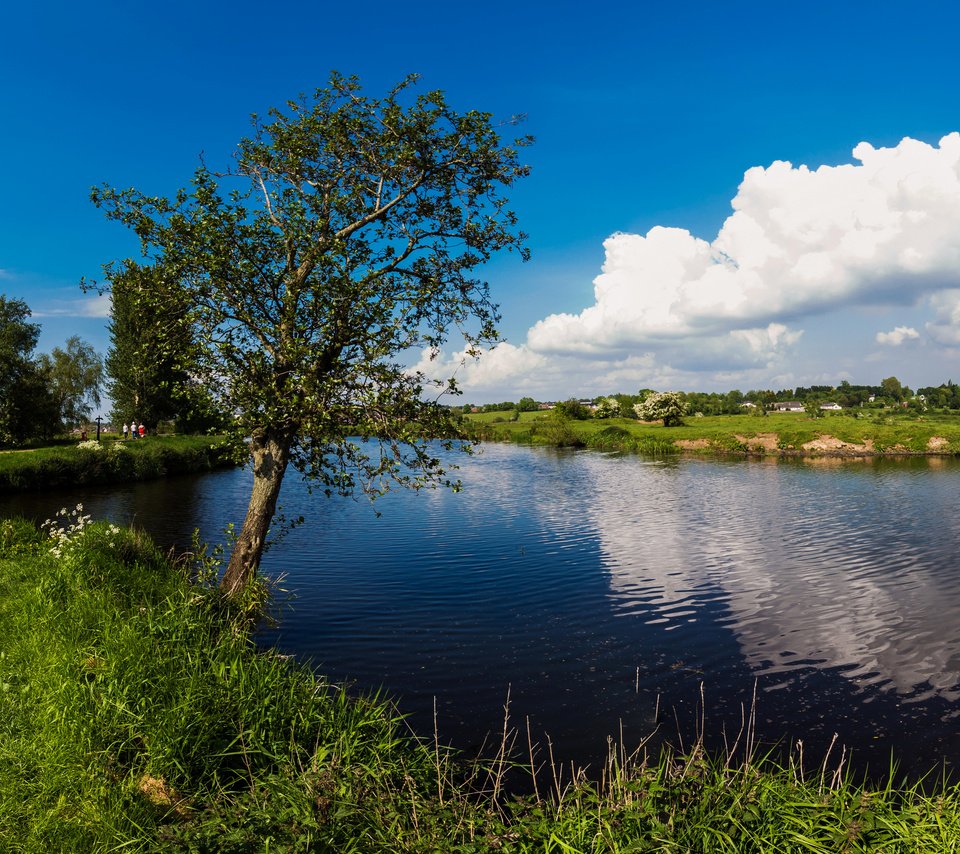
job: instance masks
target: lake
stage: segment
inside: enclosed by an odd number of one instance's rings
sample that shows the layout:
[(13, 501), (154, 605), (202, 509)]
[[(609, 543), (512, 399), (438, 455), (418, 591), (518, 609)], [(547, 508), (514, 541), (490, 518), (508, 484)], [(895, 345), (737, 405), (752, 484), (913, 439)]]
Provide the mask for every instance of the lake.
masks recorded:
[[(472, 457), (459, 458), (464, 491), (393, 492), (372, 506), (366, 501), (310, 495), (291, 474), (281, 495), (282, 513), (307, 519), (267, 554), (263, 568), (286, 588), (278, 627), (263, 633), (263, 641), (308, 658), (328, 677), (392, 695), (418, 731), (432, 734), (435, 714), (441, 738), (473, 752), (501, 725), (508, 692), (512, 722), (544, 744), (548, 735), (559, 757), (596, 765), (610, 736), (632, 747), (657, 727), (657, 740), (688, 744), (696, 732), (702, 684), (707, 742), (716, 749), (733, 740), (756, 689), (757, 731), (763, 742), (789, 745), (802, 738), (807, 762), (818, 761), (836, 733), (854, 770), (884, 772), (894, 751), (904, 772), (916, 774), (960, 760), (960, 461), (944, 458), (889, 460), (739, 460), (667, 459), (491, 444)], [(231, 470), (200, 476), (76, 492), (4, 497), (0, 512), (47, 518), (61, 506), (81, 502), (94, 517), (141, 524), (162, 544), (188, 547), (194, 526), (210, 541), (220, 540), (227, 520), (242, 521), (250, 482), (249, 471)]]

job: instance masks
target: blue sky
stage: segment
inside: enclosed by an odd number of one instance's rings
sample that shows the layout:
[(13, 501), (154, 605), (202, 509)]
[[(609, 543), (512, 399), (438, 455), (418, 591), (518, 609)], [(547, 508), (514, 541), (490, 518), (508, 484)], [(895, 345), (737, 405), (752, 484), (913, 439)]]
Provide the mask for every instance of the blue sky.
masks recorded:
[(473, 401), (600, 394), (646, 387), (710, 390), (878, 380), (893, 373), (914, 388), (960, 376), (960, 145), (947, 135), (960, 130), (960, 78), (955, 59), (960, 7), (946, 3), (831, 2), (398, 4), (394, 3), (49, 3), (4, 5), (0, 59), (0, 154), (5, 165), (0, 213), (0, 293), (27, 300), (42, 328), (42, 351), (77, 333), (106, 352), (106, 303), (80, 294), (80, 276), (98, 277), (101, 263), (136, 253), (129, 233), (104, 219), (88, 200), (89, 186), (103, 182), (167, 195), (188, 181), (202, 151), (212, 163), (226, 157), (249, 128), (248, 116), (325, 83), (331, 69), (359, 76), (374, 95), (412, 71), (423, 75), (423, 87), (444, 89), (457, 107), (487, 109), (504, 118), (521, 112), (537, 142), (526, 154), (534, 172), (512, 195), (534, 257), (526, 264), (505, 256), (484, 270), (502, 310), (507, 345), (459, 369), (458, 340), (431, 366), (457, 371)]

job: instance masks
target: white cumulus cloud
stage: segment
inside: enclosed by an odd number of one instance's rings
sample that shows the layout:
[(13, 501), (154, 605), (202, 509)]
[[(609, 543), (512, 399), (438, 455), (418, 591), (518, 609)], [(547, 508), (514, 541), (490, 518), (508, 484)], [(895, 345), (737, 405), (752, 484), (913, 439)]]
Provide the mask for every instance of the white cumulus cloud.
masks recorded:
[(481, 350), (478, 355), (471, 355), (465, 350), (454, 353), (448, 357), (425, 349), (417, 363), (410, 368), (410, 372), (417, 372), (434, 379), (445, 379), (453, 377), (462, 388), (485, 388), (504, 383), (512, 387), (525, 387), (536, 382), (536, 374), (548, 367), (548, 358), (525, 347), (520, 347), (504, 342), (492, 348)]
[(860, 165), (822, 166), (815, 170), (781, 161), (748, 170), (732, 203), (734, 211), (711, 244), (679, 228), (654, 227), (646, 235), (614, 234), (604, 244), (606, 256), (601, 274), (594, 281), (594, 304), (578, 314), (553, 314), (533, 325), (527, 341), (536, 351), (595, 354), (677, 339), (761, 328), (848, 305), (911, 304), (924, 295), (960, 282), (960, 133), (943, 137), (938, 147), (907, 138), (894, 148), (879, 149), (862, 142), (852, 151)]
[(889, 332), (878, 332), (876, 335), (876, 341), (881, 344), (893, 346), (899, 346), (905, 341), (909, 339), (916, 339), (920, 337), (918, 331), (911, 327), (899, 326)]
[[(960, 345), (960, 142), (960, 133), (950, 133), (934, 145), (908, 138), (891, 148), (877, 148), (863, 141), (852, 150), (855, 163), (813, 169), (781, 161), (747, 170), (732, 203), (733, 211), (711, 242), (680, 228), (654, 227), (645, 234), (616, 233), (604, 241), (605, 261), (593, 284), (593, 303), (578, 313), (551, 313), (530, 327), (525, 344), (501, 351), (485, 373), (467, 371), (463, 377), (508, 387), (532, 365), (543, 375), (547, 364), (564, 364), (566, 376), (595, 376), (598, 393), (609, 390), (598, 384), (641, 355), (650, 365), (650, 375), (732, 375), (764, 369), (769, 377), (783, 370), (803, 331), (796, 324), (833, 312), (923, 305), (934, 314), (926, 327), (932, 343)], [(875, 335), (878, 343), (895, 346), (921, 336), (912, 325)]]

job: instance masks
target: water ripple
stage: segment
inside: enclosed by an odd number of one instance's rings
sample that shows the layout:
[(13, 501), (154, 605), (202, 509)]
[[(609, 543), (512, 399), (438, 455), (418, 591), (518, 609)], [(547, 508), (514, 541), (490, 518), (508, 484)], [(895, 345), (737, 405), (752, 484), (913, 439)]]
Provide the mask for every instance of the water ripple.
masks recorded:
[[(692, 720), (703, 679), (715, 718), (736, 720), (758, 678), (764, 718), (773, 739), (801, 733), (809, 742), (836, 732), (868, 754), (906, 745), (919, 763), (952, 745), (960, 762), (955, 723), (960, 704), (960, 587), (955, 555), (960, 551), (960, 465), (949, 459), (933, 470), (923, 461), (865, 462), (828, 468), (788, 462), (651, 461), (629, 456), (491, 446), (462, 462), (463, 493), (394, 493), (378, 502), (379, 519), (366, 502), (310, 497), (291, 480), (280, 497), (287, 514), (307, 517), (264, 561), (268, 573), (286, 572), (292, 599), (281, 615), (280, 628), (264, 638), (310, 658), (334, 678), (352, 678), (366, 688), (382, 686), (402, 699), (403, 709), (431, 727), (435, 695), (448, 732), (466, 746), (498, 725), (508, 684), (517, 710), (565, 745), (598, 745), (623, 722), (627, 730), (643, 736), (659, 703)], [(81, 501), (97, 516), (144, 524), (165, 544), (188, 545), (194, 526), (216, 541), (227, 518), (241, 519), (250, 476), (242, 471), (57, 496), (57, 504)], [(52, 508), (44, 497), (17, 496), (6, 512), (29, 512), (46, 519)]]

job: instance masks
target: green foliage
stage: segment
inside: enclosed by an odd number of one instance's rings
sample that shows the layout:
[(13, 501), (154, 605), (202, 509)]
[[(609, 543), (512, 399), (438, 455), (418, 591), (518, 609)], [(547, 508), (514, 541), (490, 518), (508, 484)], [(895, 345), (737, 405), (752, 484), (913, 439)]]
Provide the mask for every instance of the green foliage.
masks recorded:
[(169, 287), (158, 270), (127, 261), (117, 266), (112, 276), (111, 320), (109, 326), (111, 345), (106, 360), (110, 394), (113, 401), (112, 421), (117, 424), (144, 423), (150, 432), (155, 432), (162, 423), (173, 420), (181, 433), (204, 432), (226, 426), (226, 418), (218, 412), (214, 398), (210, 391), (192, 377), (188, 368), (196, 352), (187, 318), (189, 306), (182, 289)]
[(558, 405), (546, 417), (539, 420), (529, 434), (538, 440), (557, 447), (576, 447), (583, 446), (584, 441), (573, 428), (572, 423), (574, 419), (569, 416), (565, 408)]
[[(455, 380), (410, 371), (400, 362), (415, 348), (435, 355), (452, 328), (462, 333), (470, 351), (497, 340), (497, 311), (487, 285), (472, 272), (498, 251), (527, 249), (503, 192), (528, 173), (517, 152), (530, 138), (505, 143), (489, 113), (454, 111), (439, 90), (413, 97), (409, 76), (381, 99), (364, 96), (358, 79), (333, 74), (329, 86), (253, 120), (253, 136), (240, 140), (232, 168), (219, 174), (201, 163), (190, 187), (169, 198), (147, 196), (137, 190), (93, 189), (93, 202), (138, 234), (150, 271), (143, 267), (137, 305), (145, 312), (161, 313), (166, 305), (189, 307), (178, 319), (192, 343), (184, 368), (216, 392), (221, 409), (234, 415), (238, 435), (251, 437), (255, 489), (228, 575), (253, 573), (288, 463), (330, 492), (379, 494), (394, 485), (453, 484), (423, 440), (456, 434), (451, 411), (435, 402), (439, 393), (457, 391)], [(116, 263), (105, 268), (112, 283), (123, 282), (128, 266)]]
[[(738, 389), (725, 392), (680, 392), (689, 412), (702, 412), (705, 416), (720, 415), (765, 414), (756, 410), (765, 407), (768, 411), (774, 403), (799, 400), (804, 403), (810, 400), (837, 402), (843, 409), (881, 409), (905, 402), (911, 410), (927, 406), (927, 411), (941, 409), (960, 410), (960, 384), (949, 381), (938, 386), (919, 388), (916, 397), (910, 397), (910, 389), (903, 386), (894, 377), (885, 379), (886, 385), (854, 385), (845, 380), (837, 386), (820, 385), (772, 390), (750, 390), (745, 394)], [(632, 417), (634, 404), (641, 402), (655, 392), (645, 389), (636, 394), (616, 394), (611, 397), (620, 403), (621, 417)], [(756, 408), (742, 407), (746, 401), (755, 404)]]
[(674, 392), (662, 392), (649, 395), (643, 402), (636, 405), (635, 410), (639, 418), (646, 421), (662, 420), (665, 427), (681, 425), (683, 416), (687, 414), (687, 405), (680, 393)]
[(576, 399), (572, 398), (556, 404), (552, 412), (559, 413), (570, 419), (577, 420), (584, 420), (591, 417), (591, 411)]
[[(380, 705), (354, 700), (277, 655), (257, 653), (236, 610), (210, 589), (188, 583), (193, 557), (170, 566), (141, 534), (104, 525), (84, 525), (46, 546), (24, 536), (14, 544), (32, 550), (32, 556), (3, 564), (0, 579), (4, 596), (22, 590), (15, 607), (2, 608), (0, 623), (7, 634), (0, 648), (2, 760), (0, 764), (0, 845), (4, 850), (90, 852), (136, 843), (140, 851), (188, 850), (205, 839), (217, 851), (257, 849), (274, 835), (278, 850), (304, 842), (303, 830), (282, 795), (294, 788), (296, 809), (316, 826), (325, 812), (314, 799), (348, 797), (356, 769), (377, 761), (381, 772), (388, 772), (402, 724)], [(425, 763), (414, 748), (404, 755), (412, 766)], [(254, 797), (250, 780), (260, 780)], [(35, 583), (22, 581), (27, 570)]]
[(677, 448), (673, 445), (672, 441), (664, 440), (659, 436), (638, 436), (623, 427), (611, 424), (596, 432), (583, 435), (582, 440), (587, 447), (608, 451), (636, 452), (656, 456), (677, 453)]
[(92, 347), (77, 336), (70, 336), (64, 348), (55, 347), (51, 353), (34, 357), (33, 353), (39, 334), (39, 326), (28, 322), (31, 312), (25, 302), (0, 297), (0, 444), (23, 445), (30, 440), (48, 440), (61, 432), (65, 427), (79, 424), (89, 417), (93, 407), (99, 405), (103, 372), (101, 359)]
[(104, 376), (103, 361), (91, 345), (76, 336), (67, 339), (65, 350), (55, 346), (49, 355), (41, 356), (41, 368), (46, 374), (48, 387), (57, 408), (59, 422), (68, 428), (85, 422), (89, 419), (94, 407), (98, 407), (101, 401), (100, 392)]
[(960, 409), (960, 386), (951, 380), (936, 387), (918, 388), (918, 395), (923, 395), (928, 407), (939, 409)]
[(19, 445), (34, 437), (49, 437), (60, 430), (60, 414), (55, 401), (50, 393), (47, 371), (32, 355), (41, 330), (38, 324), (29, 323), (30, 309), (22, 300), (9, 300), (0, 294), (0, 444)]
[(819, 400), (811, 397), (806, 400), (804, 404), (804, 410), (808, 418), (821, 418), (824, 414)]
[(21, 518), (5, 518), (0, 521), (0, 556), (8, 557), (26, 554), (33, 554), (43, 539), (41, 532), (30, 522)]
[(910, 392), (909, 388), (904, 387), (895, 376), (891, 376), (882, 380), (881, 385), (884, 395), (893, 401), (898, 402), (905, 399), (910, 396)]
[(604, 419), (618, 417), (620, 416), (620, 402), (613, 396), (608, 398), (602, 398), (597, 402), (594, 417), (600, 419)]

